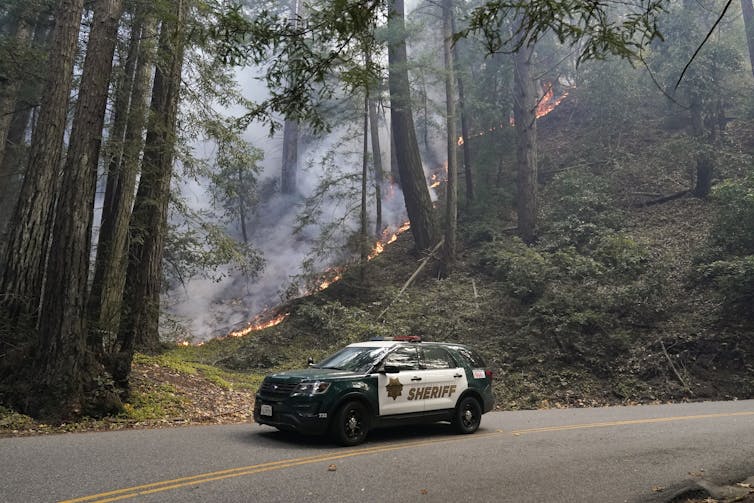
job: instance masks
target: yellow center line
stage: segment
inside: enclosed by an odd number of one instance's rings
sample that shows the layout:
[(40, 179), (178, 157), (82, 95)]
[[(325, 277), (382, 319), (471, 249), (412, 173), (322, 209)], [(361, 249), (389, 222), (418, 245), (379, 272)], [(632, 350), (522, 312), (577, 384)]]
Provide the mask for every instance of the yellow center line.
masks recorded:
[[(417, 441), (402, 442), (397, 444), (356, 449), (341, 452), (317, 455), (269, 462), (253, 465), (222, 470), (135, 486), (62, 501), (59, 503), (103, 503), (117, 501), (194, 485), (236, 477), (255, 474), (322, 462), (329, 462), (359, 456), (401, 450), (409, 448), (470, 439), (466, 436), (456, 436)], [(602, 422), (546, 427), (531, 428), (507, 431), (503, 430), (475, 434), (471, 439), (480, 439), (493, 436), (513, 435), (517, 436), (527, 434), (632, 425), (731, 417), (754, 416), (754, 411), (721, 413)]]

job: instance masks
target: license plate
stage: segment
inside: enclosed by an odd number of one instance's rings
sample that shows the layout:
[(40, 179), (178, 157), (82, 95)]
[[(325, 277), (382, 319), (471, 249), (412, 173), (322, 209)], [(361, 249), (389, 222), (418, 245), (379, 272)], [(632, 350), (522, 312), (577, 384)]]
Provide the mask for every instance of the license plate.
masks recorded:
[(267, 416), (272, 416), (272, 407), (271, 405), (263, 404), (260, 408), (260, 415)]

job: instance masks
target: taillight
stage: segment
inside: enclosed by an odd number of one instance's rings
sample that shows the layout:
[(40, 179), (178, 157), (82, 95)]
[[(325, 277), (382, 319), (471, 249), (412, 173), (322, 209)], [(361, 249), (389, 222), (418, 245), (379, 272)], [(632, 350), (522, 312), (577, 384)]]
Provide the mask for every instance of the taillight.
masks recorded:
[(493, 372), (491, 370), (487, 369), (485, 371), (485, 375), (488, 379), (492, 380), (493, 376)]

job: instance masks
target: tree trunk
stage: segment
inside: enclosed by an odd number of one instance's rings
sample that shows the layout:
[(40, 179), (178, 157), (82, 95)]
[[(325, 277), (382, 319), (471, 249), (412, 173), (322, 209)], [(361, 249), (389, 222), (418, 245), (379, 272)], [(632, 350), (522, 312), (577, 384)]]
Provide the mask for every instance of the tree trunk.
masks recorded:
[[(21, 318), (35, 318), (41, 295), (48, 244), (49, 229), (52, 217), (70, 94), (73, 76), (73, 68), (83, 8), (83, 0), (61, 0), (57, 9), (51, 47), (47, 64), (48, 72), (38, 119), (33, 135), (28, 164), (18, 203), (11, 219), (7, 242), (0, 256), (0, 288), (3, 316), (12, 324), (18, 323)], [(62, 383), (68, 377), (61, 374), (58, 378)]]
[(112, 164), (108, 179), (96, 257), (94, 277), (89, 298), (88, 315), (92, 325), (89, 332), (89, 346), (95, 351), (112, 350), (118, 333), (127, 263), (125, 254), (127, 245), (129, 222), (135, 194), (140, 158), (144, 143), (143, 135), (146, 119), (148, 90), (151, 79), (155, 45), (153, 41), (156, 23), (153, 17), (142, 12), (137, 14), (140, 18), (133, 27), (131, 44), (136, 44), (135, 68), (131, 81), (128, 110), (121, 110), (125, 119), (125, 131), (122, 138), (118, 166)]
[[(243, 194), (238, 194), (239, 213), (240, 223), (244, 244), (248, 244), (248, 236), (246, 226), (246, 209)], [(238, 187), (244, 187), (243, 166), (239, 166), (237, 171), (238, 175)]]
[(698, 93), (694, 93), (691, 97), (690, 110), (692, 129), (693, 134), (697, 141), (697, 148), (699, 149), (696, 155), (696, 179), (695, 186), (692, 192), (695, 197), (701, 198), (705, 198), (709, 195), (714, 171), (714, 159), (709, 149), (708, 140), (707, 142), (702, 113), (702, 103), (701, 98)]
[[(0, 166), (2, 166), (6, 147), (6, 142), (16, 106), (18, 93), (23, 80), (17, 76), (11, 80), (3, 82), (3, 84), (0, 88)], [(13, 44), (17, 50), (25, 49), (29, 44), (32, 32), (32, 26), (22, 14), (17, 23)], [(0, 179), (0, 186), (4, 186), (5, 182)], [(4, 173), (0, 172), (1, 177)]]
[(747, 44), (749, 52), (751, 67), (752, 65), (752, 73), (754, 76), (754, 5), (752, 0), (741, 0), (746, 37)]
[(94, 5), (93, 23), (88, 44), (63, 175), (61, 190), (56, 208), (51, 247), (46, 270), (46, 278), (41, 307), (39, 325), (40, 342), (38, 357), (35, 366), (40, 376), (40, 394), (45, 403), (55, 404), (55, 408), (75, 413), (80, 409), (83, 399), (81, 386), (87, 372), (85, 355), (86, 333), (86, 305), (91, 244), (91, 235), (99, 153), (118, 26), (122, 11), (122, 0), (97, 0)]
[(519, 236), (526, 244), (534, 243), (536, 236), (537, 190), (537, 169), (536, 146), (537, 137), (536, 122), (536, 107), (537, 97), (533, 79), (530, 72), (530, 60), (534, 50), (531, 46), (525, 44), (513, 55), (514, 63), (514, 89), (513, 104), (515, 127), (517, 162), (517, 223)]
[(118, 345), (119, 353), (113, 364), (113, 376), (117, 384), (126, 389), (134, 349), (155, 350), (159, 344), (159, 334), (158, 330), (163, 252), (166, 232), (176, 132), (176, 125), (183, 59), (186, 9), (183, 0), (177, 0), (175, 16), (163, 21), (159, 45), (159, 55), (167, 59), (157, 66), (153, 86), (150, 118), (148, 126), (140, 179), (129, 230), (128, 264)]
[[(373, 163), (374, 175), (376, 207), (375, 237), (380, 238), (382, 231), (382, 188), (384, 181), (383, 167), (381, 149), (379, 135), (379, 127), (376, 101), (371, 93), (367, 92), (369, 96), (368, 103), (368, 109)], [(371, 56), (368, 47), (365, 52), (367, 66), (371, 66)]]
[(295, 194), (297, 190), (298, 154), (299, 126), (298, 121), (291, 119), (286, 119), (284, 123), (283, 140), (282, 167), (281, 192), (284, 194)]
[(445, 220), (443, 257), (442, 261), (443, 275), (447, 275), (454, 263), (456, 258), (457, 204), (457, 142), (455, 92), (455, 78), (453, 54), (451, 45), (453, 32), (451, 20), (452, 12), (452, 0), (444, 0), (442, 8), (443, 12), (443, 48), (445, 72), (446, 116), (447, 170)]
[[(455, 66), (456, 79), (458, 87), (458, 107), (461, 119), (461, 132), (463, 140), (462, 146), (465, 181), (465, 192), (467, 205), (473, 201), (475, 196), (474, 187), (474, 180), (472, 164), (472, 154), (469, 140), (470, 134), (465, 106), (465, 96), (462, 76), (458, 70), (459, 59), (458, 54), (458, 43), (453, 46), (453, 58)], [(451, 8), (451, 33), (456, 33), (455, 18), (455, 12)]]
[[(297, 120), (286, 118), (284, 122), (283, 139), (282, 167), (281, 182), (281, 192), (284, 194), (296, 194), (297, 190), (298, 154), (299, 130), (299, 124)], [(295, 28), (298, 24), (299, 8), (299, 0), (293, 0), (291, 7), (291, 16)]]
[(363, 111), (363, 147), (362, 168), (361, 191), (360, 226), (360, 270), (361, 280), (363, 281), (365, 277), (366, 264), (368, 259), (369, 252), (368, 233), (367, 196), (368, 161), (369, 121), (369, 93), (368, 86), (365, 86), (365, 91)]
[(408, 77), (403, 0), (391, 0), (388, 18), (388, 30), (394, 36), (388, 44), (389, 78), (389, 85), (391, 101), (391, 122), (402, 189), (413, 236), (418, 250), (430, 249), (437, 238), (437, 224), (418, 148), (411, 106), (409, 81)]
[(383, 230), (382, 201), (382, 187), (384, 183), (384, 175), (380, 142), (379, 137), (379, 128), (378, 117), (375, 100), (371, 96), (368, 104), (371, 139), (375, 187), (376, 212), (375, 231), (375, 235), (379, 238)]

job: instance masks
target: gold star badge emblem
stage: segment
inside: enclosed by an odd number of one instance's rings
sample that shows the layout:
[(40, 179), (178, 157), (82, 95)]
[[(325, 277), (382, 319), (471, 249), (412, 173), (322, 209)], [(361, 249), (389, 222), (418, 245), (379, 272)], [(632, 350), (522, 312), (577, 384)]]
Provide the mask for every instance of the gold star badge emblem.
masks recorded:
[(389, 397), (393, 398), (393, 400), (396, 400), (398, 396), (402, 396), (402, 390), (403, 386), (398, 378), (390, 378), (389, 382), (386, 388)]

